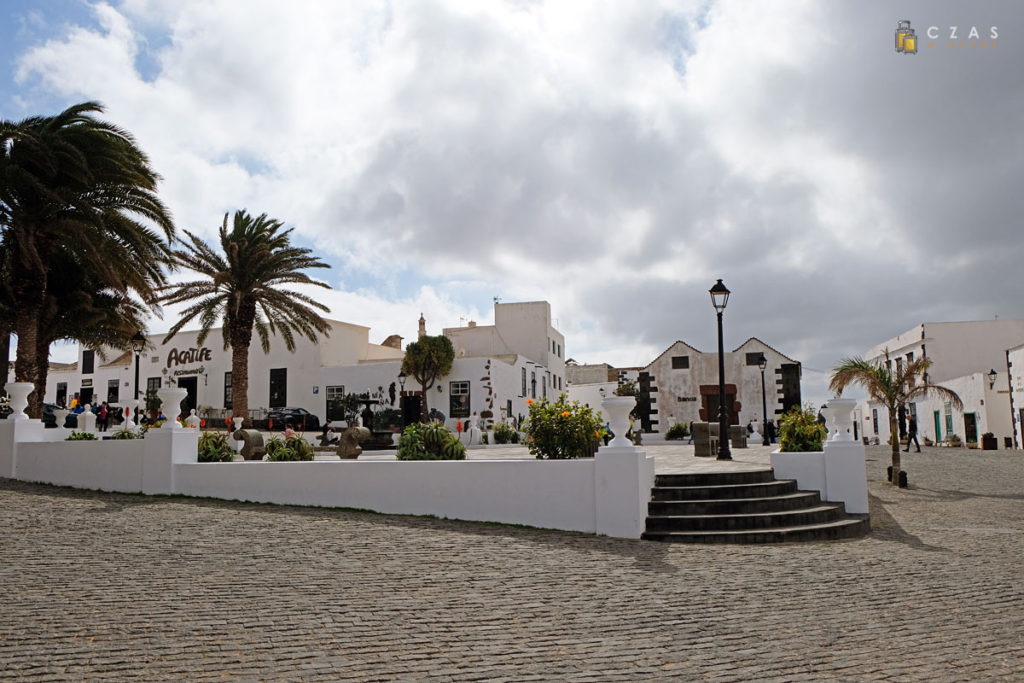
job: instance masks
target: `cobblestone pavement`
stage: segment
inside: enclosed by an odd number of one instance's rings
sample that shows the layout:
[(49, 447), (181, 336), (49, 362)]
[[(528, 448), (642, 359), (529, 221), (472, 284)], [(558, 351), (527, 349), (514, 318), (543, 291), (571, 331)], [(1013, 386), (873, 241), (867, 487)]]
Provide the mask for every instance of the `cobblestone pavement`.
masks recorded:
[(823, 680), (1024, 680), (1024, 454), (936, 449), (903, 455), (912, 489), (896, 490), (881, 482), (889, 456), (885, 448), (870, 448), (869, 467), (873, 534), (855, 541), (768, 546), (690, 546), (601, 538), (579, 534), (357, 512), (86, 492), (0, 480), (0, 678), (50, 680), (223, 678), (313, 680)]

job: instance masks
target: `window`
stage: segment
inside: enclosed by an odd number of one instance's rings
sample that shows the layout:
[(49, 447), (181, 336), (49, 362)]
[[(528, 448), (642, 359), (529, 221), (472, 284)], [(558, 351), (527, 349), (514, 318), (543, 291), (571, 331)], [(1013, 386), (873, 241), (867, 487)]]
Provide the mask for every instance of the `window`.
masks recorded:
[(530, 394), (530, 398), (536, 399), (536, 372), (531, 370)]
[(287, 404), (287, 368), (270, 369), (269, 382), (269, 408), (285, 407)]
[(470, 417), (470, 381), (451, 381), (449, 385), (450, 403), (449, 416), (455, 418)]
[(90, 374), (94, 372), (95, 352), (92, 350), (84, 350), (82, 356), (82, 374)]
[(108, 403), (116, 403), (119, 399), (119, 381), (115, 379), (108, 380), (107, 398), (106, 399)]
[(953, 427), (952, 406), (950, 402), (946, 402), (944, 405), (944, 410), (946, 438), (953, 434)]
[(545, 400), (547, 397), (547, 386), (548, 384), (546, 375), (542, 377), (542, 396)]
[(878, 409), (872, 409), (872, 416), (873, 430), (876, 435), (879, 433), (878, 428), (879, 428), (878, 421)]
[(58, 405), (67, 405), (67, 382), (59, 382), (56, 386), (56, 401)]
[(557, 354), (557, 348), (555, 340), (551, 340), (551, 351), (553, 354)]
[(561, 345), (559, 343), (557, 346), (557, 350), (556, 354), (558, 357), (562, 357), (561, 349)]
[(524, 398), (527, 394), (527, 370), (524, 366), (522, 369), (522, 389), (521, 394)]
[(689, 356), (674, 356), (671, 360), (671, 365), (672, 369), (689, 369)]
[(344, 406), (341, 402), (345, 395), (345, 385), (335, 385), (333, 386), (327, 386), (325, 391), (326, 407), (326, 415), (328, 420), (346, 420)]
[[(146, 382), (146, 395), (139, 398), (142, 400), (146, 400), (150, 395), (155, 396), (155, 392), (161, 388), (161, 377), (149, 377)], [(140, 409), (144, 406), (140, 405)]]
[(761, 358), (763, 354), (762, 352), (757, 352), (755, 353), (747, 353), (745, 359), (745, 364), (748, 366), (758, 366)]
[(896, 361), (896, 368), (897, 374), (901, 374), (903, 371), (903, 358), (897, 358)]
[(224, 408), (229, 409), (233, 408), (233, 396), (232, 373), (229, 371), (224, 373)]
[(906, 355), (907, 363), (909, 364), (913, 362), (914, 360), (914, 353), (909, 351)]

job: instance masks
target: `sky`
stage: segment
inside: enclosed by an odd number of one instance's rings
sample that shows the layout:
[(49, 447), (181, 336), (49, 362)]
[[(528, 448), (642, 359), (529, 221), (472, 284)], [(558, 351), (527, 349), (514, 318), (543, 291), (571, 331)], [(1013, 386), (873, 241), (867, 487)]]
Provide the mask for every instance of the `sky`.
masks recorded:
[[(708, 290), (720, 277), (732, 292), (724, 317), (725, 347), (735, 348), (753, 335), (804, 365), (803, 396), (815, 404), (827, 398), (827, 373), (833, 366), (922, 322), (1024, 317), (1020, 286), (1024, 121), (1024, 4), (1010, 0), (985, 2), (617, 1), (485, 1), (73, 0), (0, 0), (0, 119), (19, 120), (90, 99), (104, 103), (105, 118), (131, 131), (163, 178), (159, 191), (181, 228), (212, 240), (227, 212), (266, 213), (294, 228), (294, 239), (333, 266), (313, 273), (333, 288), (314, 292), (336, 319), (370, 326), (373, 343), (396, 333), (412, 340), (422, 311), (430, 334), (470, 321), (493, 323), (493, 301), (548, 300), (568, 356), (580, 362), (643, 367), (676, 340), (714, 352), (718, 329)], [(918, 54), (897, 54), (894, 37), (899, 20), (909, 20), (919, 39)], [(177, 317), (168, 308), (149, 331), (165, 331)], [(55, 346), (51, 358), (66, 361), (74, 352)]]

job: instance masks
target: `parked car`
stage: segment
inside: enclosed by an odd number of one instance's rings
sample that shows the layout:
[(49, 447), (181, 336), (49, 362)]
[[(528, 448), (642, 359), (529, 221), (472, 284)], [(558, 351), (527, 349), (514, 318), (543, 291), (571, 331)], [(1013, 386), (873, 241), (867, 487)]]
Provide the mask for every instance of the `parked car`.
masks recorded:
[(319, 418), (303, 408), (297, 407), (273, 408), (268, 414), (267, 420), (268, 424), (268, 429), (275, 430), (283, 430), (286, 424), (290, 421), (294, 429), (298, 431), (315, 431), (320, 429), (320, 422)]

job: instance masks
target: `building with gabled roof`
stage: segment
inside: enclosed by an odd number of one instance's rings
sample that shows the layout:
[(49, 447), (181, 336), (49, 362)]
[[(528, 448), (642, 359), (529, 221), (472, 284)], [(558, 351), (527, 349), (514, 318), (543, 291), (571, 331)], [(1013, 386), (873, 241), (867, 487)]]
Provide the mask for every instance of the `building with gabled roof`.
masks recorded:
[[(599, 401), (596, 393), (599, 389), (614, 390), (611, 382), (637, 381), (639, 392), (636, 411), (645, 432), (664, 432), (676, 422), (717, 421), (719, 397), (718, 353), (701, 351), (678, 339), (647, 365), (639, 368), (609, 368), (606, 380), (597, 381), (605, 373), (598, 372), (578, 376), (595, 378), (593, 384), (573, 383), (570, 387), (570, 397), (590, 402)], [(800, 378), (802, 364), (752, 336), (733, 350), (725, 353), (725, 376), (726, 404), (730, 407), (730, 424), (762, 423), (764, 409), (768, 419), (778, 420), (778, 416), (790, 408), (801, 404)], [(762, 401), (762, 376), (759, 363), (762, 353), (767, 362), (764, 374), (764, 405)], [(585, 367), (592, 368), (609, 367), (602, 364)]]

